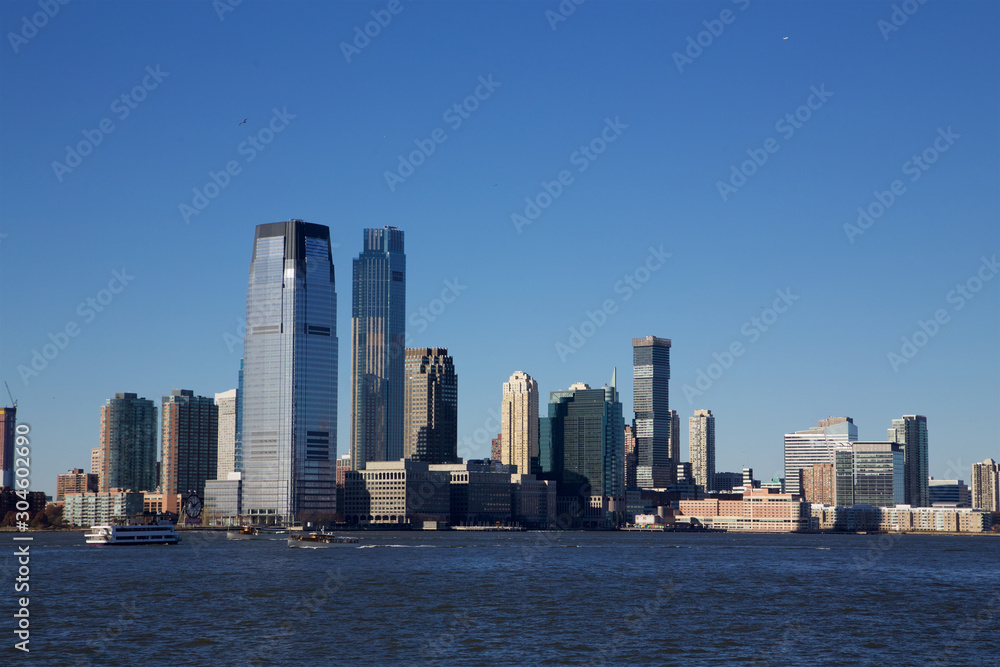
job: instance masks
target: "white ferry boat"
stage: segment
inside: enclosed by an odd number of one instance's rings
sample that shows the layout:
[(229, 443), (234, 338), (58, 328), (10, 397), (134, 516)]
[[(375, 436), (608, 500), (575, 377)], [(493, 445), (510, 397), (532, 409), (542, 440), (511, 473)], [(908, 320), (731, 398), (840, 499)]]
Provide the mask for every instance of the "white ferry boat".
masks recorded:
[(174, 528), (174, 524), (168, 521), (161, 520), (156, 523), (143, 525), (93, 525), (90, 532), (85, 535), (87, 544), (100, 545), (130, 545), (153, 544), (176, 544), (180, 539)]

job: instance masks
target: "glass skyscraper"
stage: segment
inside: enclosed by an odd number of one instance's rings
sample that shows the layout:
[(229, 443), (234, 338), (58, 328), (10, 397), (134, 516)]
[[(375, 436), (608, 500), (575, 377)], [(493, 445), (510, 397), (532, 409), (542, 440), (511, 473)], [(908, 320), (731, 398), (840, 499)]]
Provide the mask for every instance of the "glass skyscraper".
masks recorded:
[(115, 397), (107, 400), (101, 411), (101, 470), (99, 484), (100, 492), (107, 492), (113, 489), (130, 489), (134, 491), (154, 491), (157, 486), (157, 411), (152, 400), (138, 397), (136, 393), (116, 393)]
[(888, 430), (888, 441), (902, 445), (905, 471), (905, 503), (915, 507), (930, 507), (929, 491), (928, 438), (926, 417), (921, 415), (905, 415), (900, 419), (892, 419), (892, 425)]
[(364, 229), (364, 249), (353, 262), (352, 323), (352, 385), (351, 459), (354, 470), (364, 470), (368, 461), (396, 461), (403, 458), (405, 324), (405, 274), (404, 233), (393, 226), (380, 229)]
[(670, 371), (670, 339), (648, 336), (632, 339), (633, 353), (633, 404), (635, 415), (634, 426), (636, 442), (637, 466), (637, 485), (646, 488), (661, 488), (673, 482), (676, 474), (675, 463), (670, 457), (671, 413), (668, 399)]
[(336, 333), (336, 293), (328, 227), (294, 220), (257, 225), (248, 285), (242, 397), (243, 510), (255, 524), (281, 524), (293, 521), (303, 512), (330, 513), (336, 512), (336, 492), (338, 340)]

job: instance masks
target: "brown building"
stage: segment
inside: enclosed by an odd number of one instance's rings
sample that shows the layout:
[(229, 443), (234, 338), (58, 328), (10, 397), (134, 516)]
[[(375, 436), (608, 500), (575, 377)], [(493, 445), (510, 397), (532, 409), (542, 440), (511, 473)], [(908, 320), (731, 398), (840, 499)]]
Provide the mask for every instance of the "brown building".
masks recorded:
[(498, 436), (491, 441), (491, 459), (495, 461), (500, 461), (502, 456), (502, 434), (498, 434)]
[(448, 464), (457, 462), (457, 378), (452, 360), (446, 348), (408, 348), (405, 352), (404, 377), (404, 405), (403, 444), (404, 458), (431, 464)]
[(802, 498), (805, 502), (832, 505), (836, 505), (834, 464), (816, 464), (799, 470), (800, 480), (800, 488), (802, 492)]
[(186, 502), (188, 493), (196, 493), (203, 497), (205, 481), (216, 479), (217, 473), (218, 439), (218, 407), (212, 398), (196, 396), (189, 390), (173, 390), (170, 396), (164, 396), (162, 400), (162, 451), (160, 491), (166, 495), (182, 494), (182, 502)]
[(736, 531), (763, 532), (792, 532), (809, 529), (810, 525), (810, 505), (791, 494), (783, 494), (770, 489), (750, 489), (738, 500), (717, 499), (691, 500), (680, 500), (677, 521), (689, 523), (695, 526)]
[(57, 475), (56, 502), (63, 502), (67, 493), (81, 493), (92, 492), (96, 493), (98, 490), (98, 474), (84, 473), (83, 469), (73, 469), (64, 474)]

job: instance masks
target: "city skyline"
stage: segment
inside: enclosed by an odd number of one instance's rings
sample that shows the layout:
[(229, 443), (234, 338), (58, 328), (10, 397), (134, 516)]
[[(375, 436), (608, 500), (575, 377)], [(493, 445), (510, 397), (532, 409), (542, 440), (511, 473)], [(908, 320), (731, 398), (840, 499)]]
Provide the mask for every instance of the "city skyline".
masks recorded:
[[(445, 345), (462, 365), (458, 456), (484, 457), (496, 432), (497, 384), (520, 368), (537, 379), (541, 396), (579, 381), (601, 384), (616, 365), (625, 415), (633, 413), (628, 340), (650, 333), (671, 338), (672, 405), (683, 417), (701, 406), (717, 415), (717, 468), (729, 471), (752, 465), (763, 480), (782, 475), (781, 435), (831, 415), (852, 415), (864, 440), (880, 440), (892, 417), (922, 413), (933, 424), (927, 471), (938, 478), (968, 478), (971, 463), (998, 456), (994, 425), (1000, 421), (1000, 315), (997, 304), (997, 81), (993, 3), (927, 3), (900, 30), (882, 34), (893, 3), (753, 3), (690, 64), (676, 59), (728, 3), (589, 3), (553, 29), (538, 3), (428, 4), (405, 12), (349, 62), (335, 47), (371, 18), (368, 8), (348, 3), (300, 5), (308, 16), (287, 48), (261, 56), (259, 38), (290, 29), (289, 14), (275, 5), (244, 3), (220, 21), (209, 6), (147, 3), (62, 12), (25, 45), (0, 53), (6, 84), (0, 140), (5, 207), (1, 243), (0, 373), (19, 402), (18, 416), (52, 452), (34, 463), (37, 488), (53, 493), (56, 474), (86, 465), (86, 452), (97, 444), (97, 407), (121, 390), (156, 397), (182, 386), (206, 396), (233, 388), (246, 326), (246, 239), (255, 224), (298, 217), (331, 227), (331, 259), (342, 270), (338, 332), (351, 327), (343, 279), (361, 230), (395, 224), (408, 231), (406, 347)], [(350, 353), (339, 350), (338, 452), (349, 442)], [(28, 8), (5, 2), (0, 18), (17, 27)], [(623, 45), (612, 53), (597, 53), (599, 39)], [(177, 49), (176, 34), (190, 35), (191, 48)], [(92, 73), (82, 81), (66, 61)]]

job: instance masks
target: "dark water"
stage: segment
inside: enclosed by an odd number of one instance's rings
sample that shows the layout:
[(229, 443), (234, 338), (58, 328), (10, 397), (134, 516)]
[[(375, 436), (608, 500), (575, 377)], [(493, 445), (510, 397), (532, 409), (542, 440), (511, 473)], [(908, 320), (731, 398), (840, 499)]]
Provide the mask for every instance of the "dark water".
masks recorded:
[[(189, 536), (178, 546), (104, 548), (85, 546), (81, 534), (37, 534), (31, 550), (31, 656), (14, 651), (12, 633), (0, 655), (0, 664), (131, 665), (507, 664), (1000, 665), (1000, 539), (991, 537), (573, 533), (361, 533), (361, 548), (289, 549), (284, 542), (235, 542), (218, 533)], [(13, 545), (9, 533), (3, 535), (5, 581), (10, 583)], [(5, 584), (4, 609), (12, 609), (13, 583)]]

